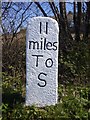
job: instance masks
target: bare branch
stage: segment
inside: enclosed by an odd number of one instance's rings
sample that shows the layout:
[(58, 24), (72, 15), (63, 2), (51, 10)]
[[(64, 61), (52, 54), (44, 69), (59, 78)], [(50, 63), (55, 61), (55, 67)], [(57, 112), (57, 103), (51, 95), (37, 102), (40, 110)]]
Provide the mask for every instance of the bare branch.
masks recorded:
[(39, 2), (35, 2), (35, 3), (41, 11), (46, 18), (47, 16), (47, 15), (43, 8), (41, 6)]

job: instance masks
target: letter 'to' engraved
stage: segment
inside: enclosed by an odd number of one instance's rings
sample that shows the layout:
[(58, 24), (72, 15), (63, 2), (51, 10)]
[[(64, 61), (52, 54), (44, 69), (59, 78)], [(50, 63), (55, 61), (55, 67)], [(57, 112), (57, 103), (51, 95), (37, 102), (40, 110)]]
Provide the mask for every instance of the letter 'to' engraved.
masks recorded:
[(36, 57), (36, 67), (38, 67), (39, 57), (43, 57), (43, 55), (31, 55)]
[(46, 67), (50, 68), (51, 67), (53, 66), (53, 60), (50, 58), (48, 58), (45, 62)]

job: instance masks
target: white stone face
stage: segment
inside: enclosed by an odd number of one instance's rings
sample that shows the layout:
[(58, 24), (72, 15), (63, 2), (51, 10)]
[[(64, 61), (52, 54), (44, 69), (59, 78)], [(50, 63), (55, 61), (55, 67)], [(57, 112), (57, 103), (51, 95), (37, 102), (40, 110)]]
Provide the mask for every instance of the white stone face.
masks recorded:
[(59, 34), (58, 24), (54, 19), (47, 17), (34, 17), (33, 19), (32, 17), (28, 24), (26, 36), (26, 105), (35, 105), (39, 107), (41, 107), (49, 105), (54, 105), (57, 103), (58, 97), (58, 32)]

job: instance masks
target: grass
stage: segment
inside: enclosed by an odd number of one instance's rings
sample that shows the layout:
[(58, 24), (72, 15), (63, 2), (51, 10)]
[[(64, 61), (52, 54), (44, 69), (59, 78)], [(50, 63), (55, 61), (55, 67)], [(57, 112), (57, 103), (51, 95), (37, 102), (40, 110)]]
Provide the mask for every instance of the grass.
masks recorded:
[[(8, 76), (4, 74), (3, 81), (3, 99), (2, 110), (2, 114), (3, 120), (45, 120), (43, 119), (47, 120), (51, 119), (52, 120), (89, 120), (90, 114), (90, 87), (88, 86), (81, 85), (77, 86), (73, 85), (69, 85), (65, 86), (66, 85), (59, 84), (58, 91), (58, 102), (54, 107), (53, 105), (44, 107), (43, 108), (39, 108), (33, 105), (34, 106), (25, 106), (25, 87), (22, 82), (21, 84), (20, 76), (16, 77), (17, 78), (9, 76)], [(14, 84), (15, 83), (18, 85), (13, 87), (12, 87)]]

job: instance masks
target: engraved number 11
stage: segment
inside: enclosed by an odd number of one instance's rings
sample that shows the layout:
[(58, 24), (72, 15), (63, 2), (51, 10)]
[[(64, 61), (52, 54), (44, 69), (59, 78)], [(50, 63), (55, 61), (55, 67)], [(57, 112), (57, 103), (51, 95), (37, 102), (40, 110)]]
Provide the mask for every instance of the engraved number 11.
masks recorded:
[[(46, 27), (45, 32), (47, 35), (48, 33), (48, 22), (46, 22), (45, 27), (46, 25), (45, 29)], [(42, 22), (40, 22), (40, 35), (42, 31)]]

